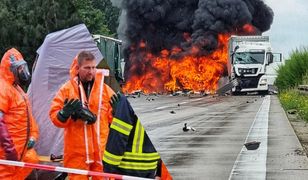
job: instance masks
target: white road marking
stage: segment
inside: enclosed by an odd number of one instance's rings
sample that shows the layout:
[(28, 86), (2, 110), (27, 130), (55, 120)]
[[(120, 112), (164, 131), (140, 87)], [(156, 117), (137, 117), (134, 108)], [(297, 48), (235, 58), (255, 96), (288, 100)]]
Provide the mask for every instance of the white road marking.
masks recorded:
[(155, 108), (157, 110), (168, 108), (170, 106), (163, 106)]
[(266, 179), (266, 167), (267, 155), (268, 133), (268, 123), (270, 103), (270, 96), (266, 96), (263, 101), (260, 107), (250, 128), (247, 136), (245, 142), (256, 141), (262, 142), (257, 150), (247, 150), (244, 145), (239, 153), (231, 171), (229, 178), (229, 180), (246, 179), (255, 179), (257, 180), (262, 179), (262, 180)]
[(189, 102), (184, 102), (186, 101), (179, 103), (180, 105), (188, 103)]
[(199, 101), (203, 99), (204, 98), (199, 98), (197, 99), (191, 100), (192, 102), (197, 101)]

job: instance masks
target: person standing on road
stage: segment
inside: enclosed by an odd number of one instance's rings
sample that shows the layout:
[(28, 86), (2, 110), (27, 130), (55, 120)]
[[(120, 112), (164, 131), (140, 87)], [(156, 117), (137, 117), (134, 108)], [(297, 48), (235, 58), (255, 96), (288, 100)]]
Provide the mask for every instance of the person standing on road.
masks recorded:
[[(1, 142), (0, 151), (0, 159), (2, 159), (32, 163), (37, 163), (38, 159), (37, 155), (33, 147), (38, 138), (38, 127), (33, 117), (29, 101), (27, 96), (21, 87), (23, 86), (27, 86), (30, 81), (31, 76), (29, 72), (27, 64), (18, 50), (12, 48), (5, 53), (1, 61), (0, 68), (0, 82), (1, 86), (0, 91), (0, 144)], [(11, 166), (0, 165), (0, 179), (11, 180), (23, 180), (31, 173), (32, 169), (28, 168), (23, 168)]]
[[(64, 167), (74, 168), (102, 172), (102, 153), (105, 147), (106, 142), (109, 130), (109, 124), (107, 123), (112, 121), (112, 109), (110, 103), (109, 105), (110, 98), (114, 93), (112, 89), (102, 81), (104, 75), (96, 70), (96, 64), (94, 55), (88, 51), (81, 51), (73, 61), (70, 71), (70, 80), (65, 83), (58, 91), (52, 102), (50, 112), (50, 116), (52, 123), (56, 126), (64, 129)], [(69, 174), (69, 179), (83, 180), (89, 177), (82, 175)], [(93, 180), (98, 179), (103, 179), (100, 177), (92, 177)]]

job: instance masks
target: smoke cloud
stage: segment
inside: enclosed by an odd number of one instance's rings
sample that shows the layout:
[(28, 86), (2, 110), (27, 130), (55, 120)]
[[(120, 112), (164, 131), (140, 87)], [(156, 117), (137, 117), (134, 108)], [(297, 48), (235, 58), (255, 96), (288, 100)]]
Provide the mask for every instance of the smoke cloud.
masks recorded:
[(157, 55), (161, 50), (165, 49), (170, 50), (175, 47), (180, 48), (185, 53), (190, 53), (192, 47), (196, 47), (200, 50), (197, 55), (205, 55), (216, 49), (218, 44), (218, 34), (223, 33), (241, 33), (241, 29), (245, 24), (249, 24), (255, 27), (257, 33), (261, 33), (269, 29), (273, 19), (273, 11), (261, 0), (121, 0), (112, 0), (114, 5), (122, 9), (118, 30), (119, 38), (125, 42), (124, 52), (127, 57), (133, 47), (138, 48), (138, 44), (142, 41), (146, 44), (147, 50)]
[(125, 91), (142, 90), (149, 92), (168, 92), (177, 90), (212, 91), (216, 89), (219, 77), (223, 76), (226, 69), (226, 50), (225, 43), (229, 35), (259, 35), (270, 28), (274, 15), (272, 10), (261, 0), (111, 0), (113, 4), (121, 9), (120, 23), (118, 29), (119, 38), (123, 41), (123, 52), (126, 63), (125, 66), (125, 77), (126, 83), (124, 89)]

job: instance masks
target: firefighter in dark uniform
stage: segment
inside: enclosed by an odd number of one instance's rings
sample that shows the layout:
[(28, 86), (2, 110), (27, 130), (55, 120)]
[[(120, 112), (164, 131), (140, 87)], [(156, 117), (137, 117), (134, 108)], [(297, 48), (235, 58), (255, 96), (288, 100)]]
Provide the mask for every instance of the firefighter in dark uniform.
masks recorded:
[(104, 172), (141, 177), (150, 178), (154, 178), (161, 175), (157, 175), (157, 170), (160, 159), (160, 157), (145, 131), (143, 126), (138, 118), (135, 114), (129, 102), (124, 95), (119, 95), (117, 96), (113, 96), (114, 103), (111, 103), (115, 109), (112, 123), (110, 126), (110, 130), (106, 147), (103, 158), (103, 162)]

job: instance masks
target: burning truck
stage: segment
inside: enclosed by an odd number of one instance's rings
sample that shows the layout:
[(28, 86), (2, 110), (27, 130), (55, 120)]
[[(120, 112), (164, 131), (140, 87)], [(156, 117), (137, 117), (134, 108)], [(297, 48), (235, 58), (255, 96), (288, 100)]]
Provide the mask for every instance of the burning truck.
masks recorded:
[(125, 71), (124, 75), (125, 83), (122, 90), (129, 93), (137, 90), (141, 90), (146, 93), (159, 92), (174, 92), (180, 90), (189, 90), (202, 92), (215, 92), (218, 88), (218, 83), (221, 77), (228, 76), (228, 41), (232, 35), (239, 35), (244, 36), (251, 35), (258, 36), (269, 29), (273, 20), (273, 11), (261, 0), (178, 0), (112, 0), (113, 4), (121, 9), (120, 23), (118, 29), (118, 38), (122, 40), (123, 57), (125, 60)]

